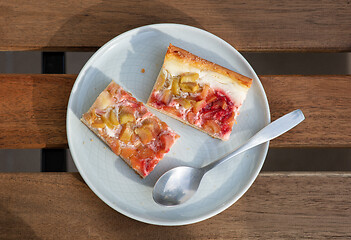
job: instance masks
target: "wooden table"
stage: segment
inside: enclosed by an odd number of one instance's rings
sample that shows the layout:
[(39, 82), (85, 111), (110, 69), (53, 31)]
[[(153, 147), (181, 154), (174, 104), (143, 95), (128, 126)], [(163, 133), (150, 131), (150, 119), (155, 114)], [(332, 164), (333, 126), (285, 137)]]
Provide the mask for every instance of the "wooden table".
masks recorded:
[[(234, 205), (222, 213), (208, 220), (196, 224), (179, 227), (160, 227), (137, 222), (122, 215), (105, 205), (87, 186), (78, 173), (0, 173), (0, 239), (134, 239), (138, 238), (157, 239), (263, 239), (305, 238), (322, 239), (338, 238), (342, 239), (351, 238), (351, 172), (291, 172), (271, 173), (261, 173), (249, 191)], [(111, 1), (27, 1), (0, 1), (0, 51), (94, 51), (116, 35), (142, 25), (165, 22), (173, 22), (195, 26), (213, 33), (225, 40), (240, 51), (254, 52), (351, 52), (351, 4), (349, 0), (329, 1), (228, 1), (199, 0), (189, 1), (182, 0), (170, 2), (164, 0), (136, 1), (127, 0)], [(299, 126), (271, 143), (270, 148), (335, 148), (351, 146), (351, 75), (315, 75), (311, 76), (291, 75), (274, 75), (270, 76), (259, 76), (267, 93), (273, 120), (282, 115), (297, 108), (301, 108), (307, 119)], [(0, 148), (67, 148), (65, 124), (66, 107), (71, 88), (75, 80), (76, 75), (30, 74), (0, 74)]]

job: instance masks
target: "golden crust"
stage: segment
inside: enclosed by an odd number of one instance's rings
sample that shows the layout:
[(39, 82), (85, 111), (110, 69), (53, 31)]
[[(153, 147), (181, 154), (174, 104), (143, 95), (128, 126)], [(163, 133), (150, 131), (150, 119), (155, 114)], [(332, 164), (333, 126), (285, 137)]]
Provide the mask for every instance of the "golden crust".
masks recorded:
[(208, 70), (219, 73), (228, 77), (237, 83), (245, 87), (250, 88), (250, 87), (252, 83), (252, 79), (235, 72), (219, 65), (204, 59), (193, 54), (185, 50), (170, 44), (167, 51), (165, 58), (165, 62), (169, 59), (175, 58), (179, 61), (190, 64), (200, 69), (204, 70)]
[[(155, 83), (147, 101), (146, 104), (147, 105), (151, 107), (152, 107), (150, 103), (151, 103), (152, 94), (153, 94), (155, 90), (158, 83), (159, 80), (160, 82), (160, 76), (162, 69), (159, 73)], [(156, 110), (160, 110), (155, 108), (154, 108)]]

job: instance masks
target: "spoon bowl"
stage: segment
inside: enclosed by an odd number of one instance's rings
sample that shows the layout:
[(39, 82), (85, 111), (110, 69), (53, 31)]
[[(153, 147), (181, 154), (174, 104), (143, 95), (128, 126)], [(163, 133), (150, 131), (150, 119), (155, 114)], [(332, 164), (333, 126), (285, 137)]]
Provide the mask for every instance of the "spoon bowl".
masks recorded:
[(153, 189), (153, 197), (154, 201), (162, 205), (171, 206), (178, 205), (190, 199), (194, 195), (198, 188), (200, 184), (202, 178), (205, 173), (204, 169), (198, 168), (194, 168), (185, 166), (181, 166), (172, 169), (163, 174), (156, 183), (157, 187)]
[(220, 159), (200, 168), (196, 168), (184, 166), (173, 168), (162, 175), (155, 184), (152, 194), (155, 202), (161, 205), (169, 206), (173, 206), (181, 204), (189, 200), (196, 192), (205, 173), (222, 163), (245, 151), (279, 136), (296, 126), (305, 119), (305, 118), (301, 110), (296, 110), (290, 113), (289, 113), (269, 124), (258, 132), (245, 143), (238, 148), (236, 150)]

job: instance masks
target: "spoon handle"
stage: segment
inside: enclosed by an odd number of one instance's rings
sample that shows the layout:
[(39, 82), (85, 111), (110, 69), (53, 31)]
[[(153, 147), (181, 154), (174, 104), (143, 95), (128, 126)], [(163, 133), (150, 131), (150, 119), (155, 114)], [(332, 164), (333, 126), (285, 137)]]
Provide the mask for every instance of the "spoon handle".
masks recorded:
[(254, 135), (249, 140), (234, 151), (224, 157), (205, 166), (202, 169), (206, 172), (210, 170), (216, 166), (249, 149), (268, 141), (273, 139), (279, 136), (288, 131), (297, 125), (305, 119), (304, 115), (300, 109), (298, 109), (281, 117), (273, 122), (269, 124)]

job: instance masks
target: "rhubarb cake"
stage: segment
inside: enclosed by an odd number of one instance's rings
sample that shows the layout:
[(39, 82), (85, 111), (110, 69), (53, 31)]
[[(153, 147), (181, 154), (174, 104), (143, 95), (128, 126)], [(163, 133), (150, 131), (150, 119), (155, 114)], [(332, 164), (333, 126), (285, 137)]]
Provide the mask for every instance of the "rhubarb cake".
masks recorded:
[(240, 109), (247, 95), (247, 93), (252, 83), (252, 79), (199, 57), (185, 50), (170, 44), (166, 53), (163, 65), (147, 103), (150, 106), (180, 121), (204, 132), (215, 138), (223, 140), (228, 140)]
[(82, 116), (81, 121), (107, 144), (114, 153), (120, 157), (143, 178), (147, 176), (170, 149), (179, 136), (164, 123), (149, 111), (144, 104), (138, 101), (129, 93), (116, 83), (112, 81), (98, 97), (89, 110)]

